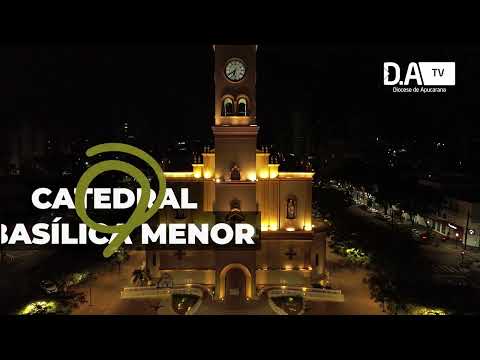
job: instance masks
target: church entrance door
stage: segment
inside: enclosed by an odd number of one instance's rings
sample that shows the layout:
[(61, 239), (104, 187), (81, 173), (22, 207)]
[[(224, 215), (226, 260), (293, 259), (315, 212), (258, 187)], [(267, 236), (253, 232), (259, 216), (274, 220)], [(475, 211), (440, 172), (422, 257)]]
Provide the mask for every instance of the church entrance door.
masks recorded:
[(244, 273), (241, 269), (237, 268), (233, 268), (228, 271), (226, 275), (225, 281), (226, 281), (225, 287), (226, 293), (225, 292), (226, 302), (229, 305), (240, 305), (244, 303), (246, 299), (246, 278)]

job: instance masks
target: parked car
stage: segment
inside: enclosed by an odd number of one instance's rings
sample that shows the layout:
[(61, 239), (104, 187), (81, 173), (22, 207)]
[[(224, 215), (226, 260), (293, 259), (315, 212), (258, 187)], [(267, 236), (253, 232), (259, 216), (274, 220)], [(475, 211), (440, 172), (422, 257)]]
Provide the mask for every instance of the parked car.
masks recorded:
[(420, 237), (421, 231), (420, 231), (417, 229), (411, 229), (411, 231), (413, 238), (418, 239)]
[(40, 288), (45, 292), (48, 294), (53, 294), (58, 292), (58, 287), (53, 281), (47, 280), (42, 280), (40, 283)]
[(427, 241), (431, 239), (431, 235), (427, 232), (426, 232), (419, 234), (419, 238), (423, 241)]

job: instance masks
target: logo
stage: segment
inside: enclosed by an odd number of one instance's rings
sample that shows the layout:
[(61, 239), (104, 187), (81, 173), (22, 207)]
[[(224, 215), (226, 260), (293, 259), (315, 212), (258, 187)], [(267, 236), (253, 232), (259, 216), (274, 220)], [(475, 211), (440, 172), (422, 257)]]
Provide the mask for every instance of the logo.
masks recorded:
[(384, 62), (384, 86), (393, 86), (393, 92), (446, 92), (446, 86), (455, 86), (455, 62), (410, 62), (406, 70), (402, 71), (401, 66), (394, 62)]
[[(148, 205), (150, 190), (150, 184), (148, 179), (139, 169), (132, 165), (123, 161), (113, 160), (108, 160), (100, 162), (88, 169), (82, 176), (78, 182), (75, 197), (75, 206), (78, 216), (91, 228), (103, 233), (118, 234), (104, 250), (103, 255), (108, 258), (117, 250), (133, 230), (138, 226), (144, 223), (152, 217), (160, 207), (166, 192), (166, 180), (160, 165), (147, 153), (135, 147), (129, 145), (117, 143), (109, 143), (95, 146), (87, 150), (87, 156), (92, 157), (107, 152), (120, 152), (132, 155), (145, 161), (154, 171), (157, 177), (159, 184), (159, 193), (152, 207), (148, 210)], [(92, 220), (87, 213), (84, 199), (88, 188), (93, 179), (103, 173), (109, 171), (118, 171), (123, 172), (133, 177), (140, 185), (142, 190), (140, 200), (137, 206), (132, 214), (126, 224), (111, 226), (100, 224)]]

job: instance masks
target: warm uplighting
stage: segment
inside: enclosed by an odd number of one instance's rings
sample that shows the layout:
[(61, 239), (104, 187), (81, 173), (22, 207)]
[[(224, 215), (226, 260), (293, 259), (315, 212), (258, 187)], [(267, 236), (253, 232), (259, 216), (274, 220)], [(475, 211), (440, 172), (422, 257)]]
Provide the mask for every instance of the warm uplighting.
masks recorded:
[(268, 165), (269, 169), (269, 175), (270, 179), (274, 179), (278, 177), (278, 172), (279, 164), (270, 164)]
[(304, 228), (305, 231), (312, 231), (312, 225), (305, 225)]
[(277, 231), (278, 229), (277, 225), (275, 224), (269, 224), (271, 225), (266, 224), (262, 224), (261, 226), (261, 230), (262, 232), (271, 231)]
[(302, 289), (303, 292), (306, 292), (307, 290), (306, 286), (305, 288), (304, 286)]
[(216, 178), (215, 181), (216, 183), (220, 183), (221, 182), (220, 178)]
[(203, 164), (193, 164), (193, 174), (194, 178), (198, 179), (202, 177)]
[(164, 172), (164, 174), (167, 179), (170, 178), (190, 178), (194, 177), (194, 173), (192, 172)]
[(207, 170), (207, 171), (204, 172), (204, 178), (206, 179), (210, 179), (212, 177), (212, 173), (211, 172)]
[(260, 178), (262, 179), (266, 179), (270, 176), (269, 175), (267, 170), (262, 170), (259, 175)]
[(252, 173), (248, 174), (247, 179), (248, 177), (248, 180), (253, 182), (256, 181), (256, 173)]
[(291, 271), (292, 270), (292, 266), (288, 265), (286, 266), (285, 267), (286, 272), (287, 271)]
[(286, 288), (285, 284), (284, 286), (283, 284), (281, 287), (282, 290), (285, 290)]
[(310, 266), (308, 266), (308, 270), (311, 271), (312, 269), (312, 267)]
[(314, 174), (313, 172), (279, 172), (278, 174), (280, 178), (284, 178), (301, 179), (312, 179)]
[(290, 232), (294, 232), (295, 230), (296, 229), (292, 227), (288, 227), (287, 229), (286, 227), (286, 231)]

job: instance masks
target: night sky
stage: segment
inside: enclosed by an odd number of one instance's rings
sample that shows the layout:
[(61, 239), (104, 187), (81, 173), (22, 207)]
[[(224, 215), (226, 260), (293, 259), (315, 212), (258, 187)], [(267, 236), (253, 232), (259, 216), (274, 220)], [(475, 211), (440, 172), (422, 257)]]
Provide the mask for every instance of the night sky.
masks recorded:
[[(367, 135), (388, 137), (395, 141), (400, 141), (413, 135), (423, 138), (430, 136), (456, 137), (460, 134), (477, 136), (476, 106), (480, 76), (476, 66), (480, 61), (480, 46), (467, 44), (406, 44), (316, 43), (284, 44), (260, 44), (257, 57), (257, 120), (262, 128), (260, 141), (267, 143), (283, 143), (291, 132), (292, 112), (300, 111), (307, 120), (307, 128), (314, 138), (321, 139), (327, 137), (359, 138)], [(0, 47), (0, 113), (2, 130), (15, 128), (21, 121), (42, 126), (58, 134), (81, 134), (108, 139), (122, 121), (128, 121), (131, 127), (144, 135), (148, 141), (164, 142), (182, 136), (199, 138), (202, 142), (211, 140), (211, 126), (213, 122), (213, 50), (210, 43), (148, 44), (99, 44), (31, 44), (5, 45)], [(390, 89), (383, 86), (383, 61), (394, 61), (406, 67), (410, 61), (456, 61), (457, 85), (444, 94), (392, 94)]]

